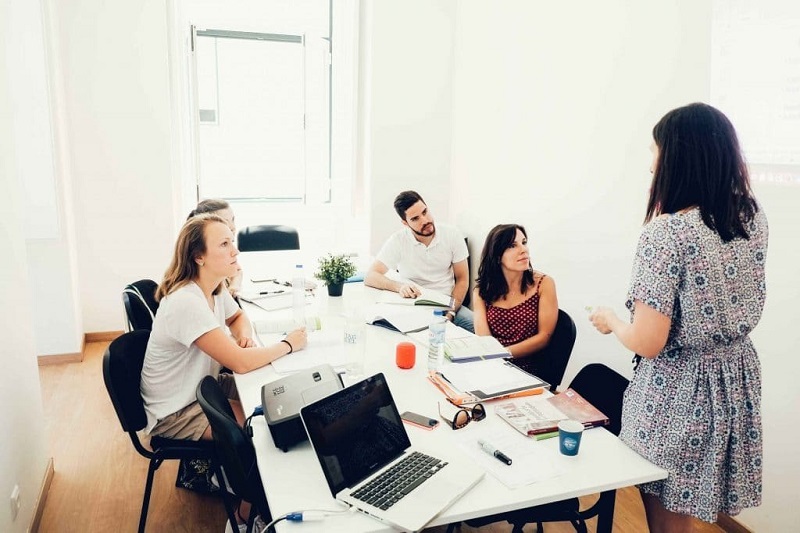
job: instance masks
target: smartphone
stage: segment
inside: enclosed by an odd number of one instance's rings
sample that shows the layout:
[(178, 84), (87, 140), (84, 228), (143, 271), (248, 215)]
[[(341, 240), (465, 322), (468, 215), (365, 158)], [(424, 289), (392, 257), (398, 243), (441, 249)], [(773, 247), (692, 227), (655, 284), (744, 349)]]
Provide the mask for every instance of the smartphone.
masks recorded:
[(401, 418), (406, 422), (426, 430), (432, 430), (440, 423), (435, 419), (408, 411), (401, 414)]

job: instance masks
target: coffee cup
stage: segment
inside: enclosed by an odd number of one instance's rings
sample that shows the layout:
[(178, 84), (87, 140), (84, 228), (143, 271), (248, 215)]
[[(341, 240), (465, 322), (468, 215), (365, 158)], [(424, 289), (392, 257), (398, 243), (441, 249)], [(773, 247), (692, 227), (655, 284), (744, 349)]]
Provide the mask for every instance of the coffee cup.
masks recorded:
[(574, 456), (578, 454), (582, 435), (584, 427), (581, 422), (574, 420), (563, 420), (558, 424), (559, 448), (561, 454), (569, 456)]

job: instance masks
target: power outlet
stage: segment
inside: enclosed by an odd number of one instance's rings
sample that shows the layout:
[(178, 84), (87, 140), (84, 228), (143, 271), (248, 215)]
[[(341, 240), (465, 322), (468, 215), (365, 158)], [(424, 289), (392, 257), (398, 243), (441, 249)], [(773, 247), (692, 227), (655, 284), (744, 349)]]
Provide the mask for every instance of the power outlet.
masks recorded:
[(12, 491), (10, 498), (11, 516), (13, 522), (15, 520), (20, 509), (21, 504), (20, 499), (20, 493), (19, 486), (15, 485)]

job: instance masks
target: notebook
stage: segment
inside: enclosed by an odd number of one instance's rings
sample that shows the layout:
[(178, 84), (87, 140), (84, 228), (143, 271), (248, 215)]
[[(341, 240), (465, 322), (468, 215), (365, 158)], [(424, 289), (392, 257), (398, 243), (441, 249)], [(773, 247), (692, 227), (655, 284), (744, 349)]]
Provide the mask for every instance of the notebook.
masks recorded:
[(418, 531), (437, 515), (461, 497), (483, 477), (484, 472), (456, 452), (430, 453), (412, 446), (383, 374), (377, 374), (300, 409), (301, 418), (332, 494), (338, 500), (386, 524), (408, 531)]

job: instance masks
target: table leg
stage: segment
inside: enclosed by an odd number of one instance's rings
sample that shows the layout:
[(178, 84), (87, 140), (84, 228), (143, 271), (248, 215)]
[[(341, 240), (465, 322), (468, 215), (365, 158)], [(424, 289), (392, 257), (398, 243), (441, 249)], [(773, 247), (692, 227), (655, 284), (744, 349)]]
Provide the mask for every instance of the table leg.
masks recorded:
[(597, 533), (612, 533), (616, 491), (614, 490), (610, 490), (602, 492), (596, 505), (597, 509), (598, 522), (597, 523)]

